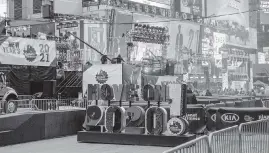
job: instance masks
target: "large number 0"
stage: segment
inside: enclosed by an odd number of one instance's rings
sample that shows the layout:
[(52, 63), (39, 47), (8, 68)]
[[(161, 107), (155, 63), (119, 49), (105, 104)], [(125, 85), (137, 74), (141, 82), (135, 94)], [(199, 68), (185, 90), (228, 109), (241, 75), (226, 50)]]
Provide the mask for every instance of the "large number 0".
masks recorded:
[(41, 44), (39, 45), (40, 49), (40, 56), (42, 57), (40, 61), (41, 62), (49, 62), (49, 52), (50, 48), (49, 45), (45, 44), (46, 45), (42, 44)]

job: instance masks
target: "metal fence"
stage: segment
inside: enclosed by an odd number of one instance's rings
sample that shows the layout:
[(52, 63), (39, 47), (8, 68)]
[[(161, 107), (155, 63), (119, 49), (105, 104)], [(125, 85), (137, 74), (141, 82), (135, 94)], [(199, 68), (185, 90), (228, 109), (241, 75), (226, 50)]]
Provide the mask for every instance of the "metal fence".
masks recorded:
[(0, 115), (3, 114), (4, 114), (5, 108), (6, 107), (5, 104), (7, 102), (0, 100)]
[(262, 100), (263, 104), (264, 107), (269, 108), (269, 99), (264, 99), (266, 100)]
[(203, 136), (201, 137), (200, 137), (196, 139), (179, 146), (166, 151), (163, 153), (209, 153), (210, 149), (209, 147), (209, 143), (208, 136)]
[(37, 111), (46, 111), (61, 110), (80, 109), (86, 109), (86, 108), (89, 104), (88, 100), (84, 99), (59, 99), (61, 100), (53, 99), (31, 99), (33, 100), (27, 99), (23, 99), (19, 100), (16, 100), (8, 101), (15, 104), (17, 104), (17, 112)]
[(268, 153), (269, 151), (269, 120), (261, 120), (259, 121), (255, 121), (241, 124), (239, 127), (240, 135), (240, 149), (241, 147), (240, 153)]
[(209, 143), (210, 153), (239, 153), (239, 130), (238, 126), (234, 126), (222, 130), (216, 131), (210, 134), (209, 135)]
[(269, 153), (269, 119), (265, 120), (255, 121), (244, 123), (239, 126), (235, 126), (231, 127), (211, 133), (209, 136), (205, 136), (201, 137), (182, 145), (176, 147), (166, 151), (163, 153)]

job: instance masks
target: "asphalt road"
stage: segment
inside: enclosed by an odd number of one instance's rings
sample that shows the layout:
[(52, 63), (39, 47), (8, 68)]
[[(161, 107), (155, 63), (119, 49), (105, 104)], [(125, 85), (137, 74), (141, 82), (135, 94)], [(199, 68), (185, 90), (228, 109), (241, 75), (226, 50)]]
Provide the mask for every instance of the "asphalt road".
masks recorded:
[(138, 146), (120, 145), (100, 144), (78, 143), (76, 140), (76, 136), (70, 136), (68, 137), (58, 138), (54, 139), (39, 141), (21, 144), (8, 146), (4, 147), (0, 147), (0, 153), (127, 153), (161, 153), (166, 150), (170, 149), (171, 148), (159, 147)]

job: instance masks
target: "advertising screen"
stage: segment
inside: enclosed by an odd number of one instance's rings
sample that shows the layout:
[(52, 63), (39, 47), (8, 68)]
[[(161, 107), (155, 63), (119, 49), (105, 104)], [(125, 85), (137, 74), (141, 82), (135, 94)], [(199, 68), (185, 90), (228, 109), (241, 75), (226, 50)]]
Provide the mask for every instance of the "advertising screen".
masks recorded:
[[(107, 24), (103, 24), (103, 23), (87, 20), (85, 21), (84, 22), (84, 40), (99, 51), (105, 55), (107, 55)], [(96, 63), (100, 63), (101, 55), (92, 49), (85, 45), (85, 60), (83, 61), (87, 62)]]
[[(213, 18), (216, 20), (226, 20), (232, 22), (236, 22), (240, 25), (247, 27), (249, 27), (249, 13), (245, 11), (249, 11), (249, 0), (207, 0), (207, 16), (221, 16), (219, 17)], [(233, 14), (231, 15), (224, 15), (226, 14)]]
[(189, 68), (189, 60), (191, 55), (199, 52), (199, 48), (200, 30), (200, 26), (195, 24), (188, 23), (175, 21), (171, 21), (170, 24), (169, 28), (170, 42), (168, 49), (167, 57), (174, 60), (178, 63), (183, 63), (184, 66), (182, 68), (182, 64), (180, 64), (176, 65), (175, 69), (175, 73), (178, 74), (186, 73), (190, 71)]
[(187, 52), (188, 53), (198, 53), (199, 51), (199, 42), (200, 30), (200, 26), (195, 24), (188, 23), (175, 21), (171, 21), (170, 24), (169, 28), (170, 42), (168, 54), (168, 58), (174, 59), (178, 57), (179, 55), (179, 53)]
[(203, 4), (203, 0), (174, 0), (174, 4), (175, 12), (179, 12), (186, 13), (194, 15), (202, 16), (203, 14), (203, 8), (202, 10)]
[(54, 0), (54, 13), (60, 14), (81, 15), (82, 13), (82, 0)]
[[(141, 61), (146, 58), (151, 59), (151, 58), (156, 59), (156, 57), (158, 57), (162, 56), (162, 45), (160, 44), (151, 43), (141, 42), (135, 42), (134, 46), (135, 46), (133, 51), (131, 54), (131, 61)], [(133, 19), (134, 22), (136, 23), (158, 27), (165, 27), (169, 28), (169, 21), (163, 18), (153, 18), (149, 16), (134, 14)]]
[(260, 18), (261, 24), (269, 24), (269, 19), (268, 21), (269, 15), (269, 0), (260, 0), (260, 11), (261, 9), (260, 14)]
[(162, 8), (170, 9), (170, 1), (168, 0), (128, 0), (134, 2), (148, 5), (157, 7)]
[[(112, 45), (113, 45), (112, 49), (112, 53), (108, 53), (114, 57), (116, 57), (120, 54), (123, 59), (125, 60), (127, 57), (127, 49), (126, 36), (127, 32), (131, 30), (132, 28), (132, 17), (131, 12), (129, 15), (129, 13), (117, 11), (116, 14), (115, 19), (115, 23), (117, 23), (118, 24), (114, 24), (114, 36), (112, 39)], [(126, 24), (126, 23), (130, 23), (131, 24)]]

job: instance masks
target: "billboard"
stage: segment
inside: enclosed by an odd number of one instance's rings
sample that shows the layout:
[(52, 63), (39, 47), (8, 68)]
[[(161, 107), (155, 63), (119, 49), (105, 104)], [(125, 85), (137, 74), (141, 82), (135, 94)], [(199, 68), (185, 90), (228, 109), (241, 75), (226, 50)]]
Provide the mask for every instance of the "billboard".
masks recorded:
[[(221, 20), (226, 21), (235, 22), (245, 27), (249, 27), (249, 12), (245, 12), (248, 11), (249, 11), (249, 0), (207, 0), (207, 15), (208, 17), (213, 16), (221, 16), (219, 17), (214, 18), (214, 20)], [(224, 15), (226, 14), (233, 14), (231, 15)]]
[(17, 65), (38, 66), (56, 66), (56, 45), (54, 41), (30, 39), (15, 37), (2, 37), (0, 43), (0, 63), (3, 64)]
[[(131, 52), (131, 61), (141, 61), (146, 58), (152, 59), (156, 59), (156, 57), (159, 57), (163, 55), (163, 51), (162, 46), (161, 44), (148, 43), (142, 42), (135, 42), (134, 45), (135, 46), (133, 52)], [(144, 23), (148, 25), (153, 26), (165, 27), (169, 28), (170, 23), (168, 22), (170, 21), (164, 22), (166, 20), (162, 18), (153, 18), (149, 16), (134, 14), (133, 18), (133, 22), (135, 23), (139, 23), (143, 24)]]
[(150, 6), (154, 6), (156, 7), (170, 9), (170, 0), (129, 0), (129, 1), (137, 3), (145, 4)]
[(269, 19), (268, 21), (269, 15), (269, 0), (260, 0), (260, 20), (261, 24), (269, 24)]
[(178, 12), (190, 14), (200, 16), (204, 15), (203, 14), (203, 0), (174, 0), (174, 8), (175, 12)]
[(41, 24), (31, 25), (31, 27), (30, 32), (32, 36), (32, 34), (37, 35), (38, 33), (39, 32), (40, 32), (50, 36), (54, 36), (55, 34), (55, 23), (44, 23), (46, 24)]
[[(60, 37), (64, 37), (67, 33), (68, 32), (69, 32), (78, 37), (81, 38), (80, 33), (81, 35), (80, 29), (81, 31), (80, 24), (81, 24), (79, 20), (71, 20), (69, 21), (65, 21), (58, 23), (55, 24), (55, 36)], [(75, 43), (74, 41), (76, 48), (80, 49), (79, 48), (81, 47), (81, 42), (79, 40), (75, 39)]]
[(54, 13), (58, 14), (62, 14), (77, 15), (82, 15), (82, 0), (54, 0)]
[[(112, 41), (112, 53), (108, 53), (114, 57), (118, 56), (120, 54), (122, 58), (126, 61), (127, 55), (127, 49), (126, 36), (127, 32), (131, 30), (132, 28), (132, 24), (130, 24), (134, 21), (132, 19), (132, 15), (133, 14), (124, 12), (116, 11), (115, 19), (115, 23), (117, 23), (118, 24), (114, 24), (114, 31)], [(122, 23), (131, 23), (129, 24), (120, 24)]]
[(170, 42), (168, 54), (168, 58), (175, 59), (179, 56), (179, 54), (184, 52), (193, 53), (198, 53), (199, 51), (199, 44), (200, 30), (200, 26), (196, 24), (188, 23), (184, 22), (172, 21), (170, 24), (169, 28)]
[[(108, 28), (108, 24), (104, 23), (97, 22), (88, 20), (85, 20), (84, 23), (84, 41), (91, 45), (92, 46), (105, 55), (107, 55), (107, 38)], [(84, 46), (85, 54), (84, 58), (85, 57), (84, 61), (87, 62), (96, 63), (100, 63), (101, 55), (86, 45)]]
[(171, 21), (173, 22), (170, 22), (169, 30), (170, 40), (170, 44), (168, 48), (167, 57), (167, 58), (175, 60), (177, 63), (181, 63), (183, 60), (183, 68), (181, 64), (176, 65), (175, 70), (175, 74), (180, 74), (189, 72), (189, 61), (188, 61), (192, 55), (192, 54), (199, 53), (200, 26), (195, 24), (182, 22), (175, 21)]

